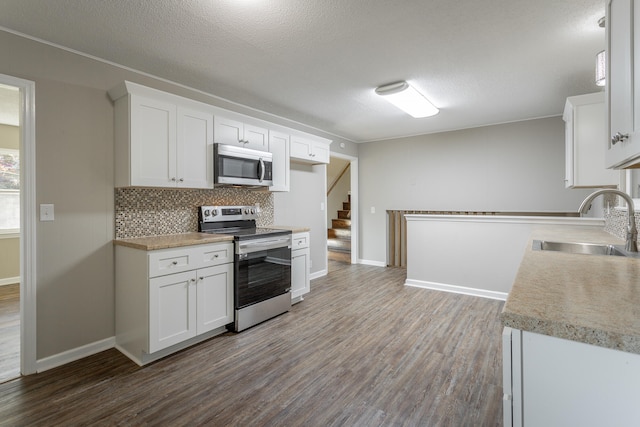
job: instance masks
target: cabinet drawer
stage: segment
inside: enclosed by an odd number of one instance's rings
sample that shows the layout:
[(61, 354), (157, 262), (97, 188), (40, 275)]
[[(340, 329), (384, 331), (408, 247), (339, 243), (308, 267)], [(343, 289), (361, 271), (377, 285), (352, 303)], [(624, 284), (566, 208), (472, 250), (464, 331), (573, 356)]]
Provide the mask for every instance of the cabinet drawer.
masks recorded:
[(292, 250), (302, 249), (305, 248), (309, 247), (309, 233), (304, 233), (300, 234), (294, 234), (292, 237)]
[(193, 252), (188, 249), (180, 249), (178, 250), (161, 250), (150, 252), (148, 256), (149, 264), (149, 277), (153, 277), (186, 271), (197, 268)]
[(163, 275), (177, 273), (195, 269), (228, 263), (233, 261), (233, 243), (229, 242), (227, 243), (189, 246), (177, 249), (166, 249), (149, 252), (149, 277), (155, 277)]
[(223, 243), (225, 244), (207, 245), (202, 247), (199, 256), (199, 267), (208, 267), (233, 262), (233, 257), (234, 253), (233, 248), (233, 243)]

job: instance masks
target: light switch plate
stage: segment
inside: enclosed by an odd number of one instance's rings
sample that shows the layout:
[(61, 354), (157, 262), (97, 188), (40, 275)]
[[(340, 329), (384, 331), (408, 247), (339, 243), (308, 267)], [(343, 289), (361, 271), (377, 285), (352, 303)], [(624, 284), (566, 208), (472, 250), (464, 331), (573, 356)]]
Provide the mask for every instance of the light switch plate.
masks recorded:
[(52, 204), (41, 204), (40, 207), (40, 221), (53, 221), (54, 219), (54, 205)]

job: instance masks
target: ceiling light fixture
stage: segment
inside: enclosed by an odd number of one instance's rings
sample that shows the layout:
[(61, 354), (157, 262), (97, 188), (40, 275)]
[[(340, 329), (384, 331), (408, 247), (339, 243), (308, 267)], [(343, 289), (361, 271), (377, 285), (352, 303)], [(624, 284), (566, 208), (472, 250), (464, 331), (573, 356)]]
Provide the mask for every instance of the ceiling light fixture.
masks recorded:
[(401, 81), (376, 88), (375, 92), (386, 100), (415, 118), (420, 118), (432, 116), (438, 114), (439, 110), (423, 95), (405, 81)]

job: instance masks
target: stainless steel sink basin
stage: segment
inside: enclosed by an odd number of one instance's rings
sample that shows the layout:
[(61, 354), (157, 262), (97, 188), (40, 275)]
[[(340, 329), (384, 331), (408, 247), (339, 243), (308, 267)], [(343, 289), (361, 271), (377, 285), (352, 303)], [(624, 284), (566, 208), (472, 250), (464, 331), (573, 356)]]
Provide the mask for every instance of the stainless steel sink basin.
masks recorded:
[(532, 249), (539, 251), (555, 251), (576, 254), (599, 255), (609, 256), (636, 257), (640, 257), (639, 253), (628, 252), (624, 249), (624, 245), (612, 245), (585, 243), (557, 242), (549, 241), (534, 240)]

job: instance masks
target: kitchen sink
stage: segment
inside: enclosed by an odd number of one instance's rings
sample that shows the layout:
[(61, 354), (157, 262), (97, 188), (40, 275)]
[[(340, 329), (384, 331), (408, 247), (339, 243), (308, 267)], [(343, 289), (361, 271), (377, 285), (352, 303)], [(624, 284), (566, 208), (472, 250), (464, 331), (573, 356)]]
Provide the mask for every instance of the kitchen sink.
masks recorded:
[(555, 251), (576, 254), (597, 255), (612, 256), (633, 257), (635, 258), (640, 257), (640, 253), (629, 252), (624, 249), (624, 245), (616, 245), (600, 244), (584, 243), (558, 242), (539, 240), (534, 240), (533, 243), (532, 249), (538, 251)]

